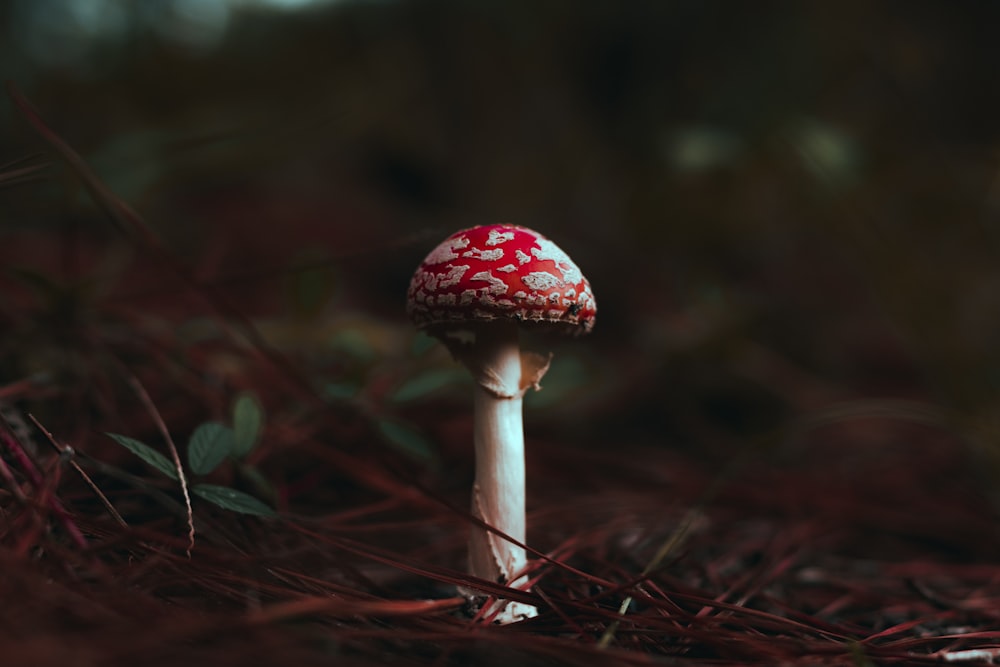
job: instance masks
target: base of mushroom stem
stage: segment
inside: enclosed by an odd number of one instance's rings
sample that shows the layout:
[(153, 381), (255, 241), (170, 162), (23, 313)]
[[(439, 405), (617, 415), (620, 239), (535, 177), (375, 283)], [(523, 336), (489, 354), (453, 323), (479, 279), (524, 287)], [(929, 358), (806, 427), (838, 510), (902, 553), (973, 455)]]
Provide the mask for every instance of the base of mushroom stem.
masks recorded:
[(525, 603), (493, 598), (479, 594), (471, 595), (467, 592), (463, 591), (469, 601), (469, 609), (472, 615), (480, 615), (485, 619), (491, 619), (493, 624), (509, 624), (533, 618), (538, 615), (537, 607)]
[[(458, 592), (467, 599), (470, 615), (480, 615), (484, 618), (491, 619), (494, 624), (507, 624), (521, 621), (536, 617), (539, 613), (535, 606), (525, 603), (496, 598), (484, 595), (479, 591), (460, 586)], [(521, 576), (510, 587), (519, 590), (526, 590), (527, 577)]]

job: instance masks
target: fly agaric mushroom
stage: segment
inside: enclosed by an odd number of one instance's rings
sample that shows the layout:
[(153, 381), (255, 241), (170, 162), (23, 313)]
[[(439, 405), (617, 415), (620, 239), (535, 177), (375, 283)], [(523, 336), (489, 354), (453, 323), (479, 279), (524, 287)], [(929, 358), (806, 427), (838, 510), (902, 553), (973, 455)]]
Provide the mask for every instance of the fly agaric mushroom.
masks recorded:
[[(528, 562), (524, 548), (512, 542), (525, 543), (525, 465), (521, 399), (529, 387), (537, 389), (552, 357), (521, 351), (518, 329), (534, 329), (576, 334), (592, 330), (597, 307), (589, 284), (573, 261), (560, 248), (539, 233), (515, 225), (487, 225), (456, 232), (431, 251), (414, 274), (408, 290), (407, 311), (416, 325), (442, 341), (457, 360), (467, 367), (476, 382), (474, 405), (475, 480), (471, 513), (510, 539), (475, 526), (469, 540), (469, 566), (471, 575), (517, 588), (526, 584), (522, 572)], [(534, 606), (498, 601), (496, 621), (506, 623), (537, 615)], [(469, 597), (477, 596), (472, 591), (462, 590)]]

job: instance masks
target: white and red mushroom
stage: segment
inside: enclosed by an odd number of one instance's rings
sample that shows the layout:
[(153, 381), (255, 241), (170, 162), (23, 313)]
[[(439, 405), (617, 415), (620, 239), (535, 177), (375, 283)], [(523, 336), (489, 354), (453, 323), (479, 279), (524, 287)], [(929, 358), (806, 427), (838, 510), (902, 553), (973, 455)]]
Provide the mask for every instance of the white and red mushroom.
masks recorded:
[[(560, 248), (539, 233), (515, 225), (487, 225), (455, 232), (430, 252), (415, 273), (408, 289), (407, 312), (416, 325), (440, 339), (457, 359), (468, 368), (476, 382), (474, 409), (475, 480), (471, 513), (510, 539), (475, 526), (470, 536), (469, 566), (471, 575), (520, 589), (525, 583), (526, 552), (519, 544), (525, 543), (525, 465), (521, 399), (528, 388), (537, 388), (551, 357), (520, 350), (519, 328), (578, 334), (592, 330), (597, 307), (589, 283), (574, 262)], [(496, 621), (509, 622), (536, 615), (534, 606), (499, 601)]]

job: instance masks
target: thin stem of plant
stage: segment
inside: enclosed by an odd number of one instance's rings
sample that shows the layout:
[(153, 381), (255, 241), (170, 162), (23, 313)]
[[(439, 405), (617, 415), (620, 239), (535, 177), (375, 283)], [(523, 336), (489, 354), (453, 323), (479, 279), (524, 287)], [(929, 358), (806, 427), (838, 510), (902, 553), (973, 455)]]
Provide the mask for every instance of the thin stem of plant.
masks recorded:
[(127, 371), (127, 381), (146, 408), (164, 439), (166, 443), (179, 478), (187, 515), (188, 533), (188, 546), (186, 553), (189, 559), (195, 544), (195, 530), (192, 506), (187, 482), (178, 450), (163, 419), (149, 395), (139, 380), (131, 373)]
[[(701, 510), (699, 506), (690, 509), (680, 523), (661, 546), (653, 558), (646, 566), (640, 574), (643, 579), (651, 574), (660, 567), (670, 554), (674, 553), (685, 541), (696, 521), (701, 515)], [(598, 643), (598, 648), (607, 648), (613, 640), (621, 621), (617, 619), (611, 623), (602, 635)], [(634, 595), (629, 595), (622, 602), (617, 612), (620, 617), (625, 616), (634, 599)], [(635, 589), (642, 591), (642, 585), (638, 584)]]
[(28, 412), (27, 417), (45, 437), (47, 442), (62, 456), (68, 457), (67, 462), (92, 490), (118, 524), (123, 527), (127, 528), (128, 524), (107, 497), (85, 471), (79, 465), (74, 459), (76, 450), (67, 445), (60, 445), (51, 434), (32, 414)]
[[(731, 477), (753, 457), (773, 438), (774, 434), (770, 437), (766, 437), (746, 448), (742, 454), (732, 459), (727, 466), (714, 477), (695, 504), (687, 511), (680, 522), (660, 547), (641, 573), (640, 579), (644, 580), (662, 567), (670, 555), (676, 552), (688, 537), (707, 504), (718, 494)], [(634, 599), (634, 595), (629, 595), (623, 601), (618, 610), (618, 618), (609, 625), (598, 641), (597, 648), (606, 649), (611, 644), (620, 625)], [(641, 582), (634, 587), (645, 594)]]

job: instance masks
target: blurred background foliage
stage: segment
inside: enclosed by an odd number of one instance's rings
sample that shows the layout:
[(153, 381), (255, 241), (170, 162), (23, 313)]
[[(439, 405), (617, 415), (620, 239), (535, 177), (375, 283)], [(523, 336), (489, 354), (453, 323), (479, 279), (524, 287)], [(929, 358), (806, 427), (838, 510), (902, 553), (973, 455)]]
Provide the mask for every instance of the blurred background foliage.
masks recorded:
[[(434, 460), (455, 416), (468, 412), (466, 382), (442, 351), (414, 334), (402, 311), (406, 284), (418, 261), (443, 237), (462, 226), (507, 221), (534, 227), (557, 241), (581, 266), (595, 287), (600, 313), (589, 338), (550, 343), (558, 352), (544, 391), (529, 398), (529, 438), (574, 438), (583, 446), (630, 442), (683, 448), (710, 461), (724, 460), (745, 442), (787, 427), (791, 419), (848, 399), (913, 399), (986, 452), (1000, 452), (1000, 279), (996, 29), (1000, 8), (996, 2), (707, 2), (700, 0), (597, 2), (333, 0), (9, 0), (0, 7), (0, 63), (50, 126), (82, 155), (111, 190), (138, 211), (198, 282), (220, 290), (303, 375), (325, 401), (352, 405), (376, 421), (380, 436), (420, 460)], [(250, 356), (216, 344), (223, 330), (179, 282), (152, 267), (108, 221), (10, 103), (0, 111), (0, 254), (3, 260), (2, 383), (13, 383), (38, 373), (98, 422), (116, 410), (102, 401), (98, 340), (135, 347), (134, 355), (194, 369), (203, 387), (253, 385)], [(191, 387), (191, 378), (176, 370), (162, 387), (198, 395), (220, 412), (229, 402)], [(290, 398), (262, 393), (272, 412)]]

